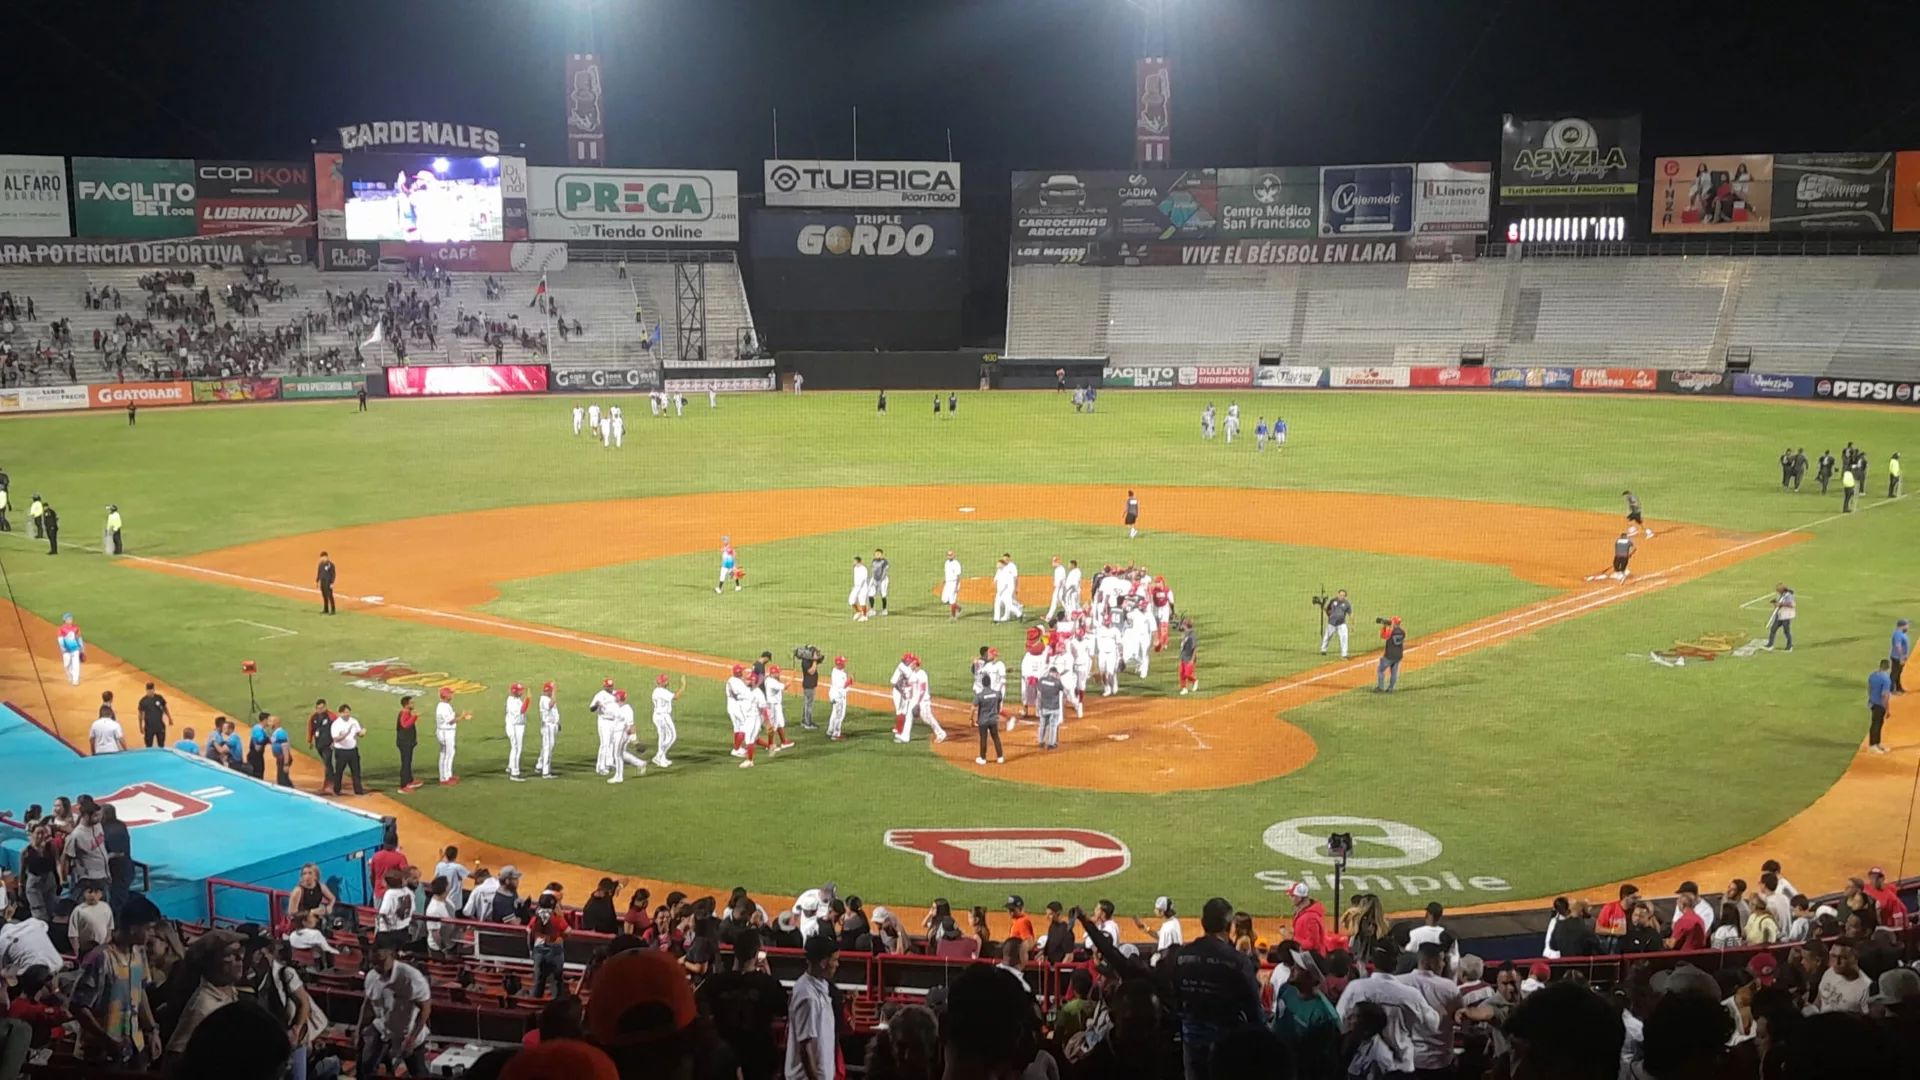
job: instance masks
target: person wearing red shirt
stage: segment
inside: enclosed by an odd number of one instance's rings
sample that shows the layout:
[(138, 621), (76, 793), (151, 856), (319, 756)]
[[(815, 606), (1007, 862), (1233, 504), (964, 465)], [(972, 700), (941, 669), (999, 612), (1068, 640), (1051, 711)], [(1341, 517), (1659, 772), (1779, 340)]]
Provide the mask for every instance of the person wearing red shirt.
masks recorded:
[(1618, 900), (1603, 906), (1595, 923), (1594, 930), (1608, 954), (1617, 954), (1627, 933), (1630, 909), (1634, 901), (1638, 899), (1639, 891), (1636, 885), (1626, 884), (1620, 887)]
[(368, 863), (372, 882), (383, 882), (388, 871), (403, 871), (408, 865), (407, 857), (397, 849), (396, 842), (384, 839), (379, 849), (369, 858)]
[(396, 741), (400, 762), (400, 793), (411, 793), (423, 785), (414, 778), (412, 767), (413, 754), (418, 742), (418, 717), (411, 707), (413, 696), (406, 696), (401, 698), (400, 709), (396, 722)]
[(1669, 948), (1674, 951), (1703, 950), (1708, 947), (1708, 938), (1705, 924), (1693, 909), (1688, 908), (1681, 911), (1674, 921), (1668, 944)]
[(1310, 891), (1304, 882), (1296, 882), (1289, 891), (1295, 906), (1293, 922), (1293, 939), (1300, 948), (1317, 955), (1325, 956), (1328, 946), (1324, 907), (1310, 896)]
[(1896, 890), (1888, 886), (1884, 870), (1879, 867), (1872, 867), (1868, 873), (1868, 882), (1863, 890), (1875, 903), (1880, 924), (1900, 931), (1907, 926), (1907, 911)]
[(56, 991), (52, 972), (42, 964), (27, 969), (20, 975), (15, 994), (8, 1003), (7, 1017), (27, 1024), (32, 1030), (30, 1046), (44, 1047), (52, 1041), (57, 1029), (71, 1021), (71, 1015), (65, 1001)]

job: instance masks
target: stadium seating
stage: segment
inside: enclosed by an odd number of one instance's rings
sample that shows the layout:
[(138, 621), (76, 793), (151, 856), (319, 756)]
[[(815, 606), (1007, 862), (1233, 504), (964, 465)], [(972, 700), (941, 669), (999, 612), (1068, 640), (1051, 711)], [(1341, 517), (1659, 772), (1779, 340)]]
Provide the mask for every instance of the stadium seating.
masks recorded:
[(1471, 263), (1325, 267), (1015, 267), (1011, 273), (1006, 355), (1024, 357), (1107, 357), (1115, 365), (1198, 363), (1252, 364), (1263, 354), (1281, 354), (1288, 363), (1452, 364), (1465, 352), (1481, 353), (1489, 364), (1719, 369), (1730, 348), (1751, 354), (1754, 370), (1905, 380), (1920, 376), (1920, 274), (1908, 259), (1882, 256), (1618, 257), (1484, 259)]

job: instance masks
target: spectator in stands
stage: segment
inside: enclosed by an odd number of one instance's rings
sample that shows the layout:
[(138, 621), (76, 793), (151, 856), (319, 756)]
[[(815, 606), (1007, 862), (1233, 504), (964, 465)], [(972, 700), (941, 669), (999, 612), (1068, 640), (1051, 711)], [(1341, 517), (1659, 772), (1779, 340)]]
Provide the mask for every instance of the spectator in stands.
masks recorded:
[(21, 853), (19, 862), (23, 885), (31, 917), (47, 922), (53, 920), (59, 893), (59, 852), (53, 841), (53, 830), (46, 822), (35, 822), (29, 832), (28, 843)]
[(109, 892), (111, 874), (104, 830), (101, 826), (101, 808), (86, 796), (82, 796), (76, 807), (79, 822), (67, 836), (61, 850), (67, 866), (66, 877), (72, 898), (79, 900), (89, 884), (97, 883), (103, 894)]
[(969, 936), (977, 942), (976, 956), (989, 957), (994, 953), (994, 945), (990, 935), (985, 907), (976, 905), (969, 911)]
[(414, 900), (411, 892), (405, 888), (404, 872), (396, 868), (389, 868), (384, 873), (378, 895), (375, 922), (375, 943), (387, 943), (397, 950), (403, 950), (410, 940), (414, 909)]
[(306, 913), (313, 912), (323, 921), (330, 919), (337, 898), (321, 879), (317, 864), (309, 863), (302, 866), (298, 883), (288, 896), (286, 913), (289, 921), (297, 926)]
[[(905, 954), (910, 950), (911, 940), (897, 914), (887, 907), (879, 906), (874, 909), (872, 918), (875, 952), (885, 954)], [(1071, 943), (1071, 927), (1064, 931), (1067, 941)]]
[(270, 937), (257, 931), (247, 936), (244, 944), (245, 966), (245, 983), (251, 990), (255, 1000), (276, 1020), (291, 1042), (289, 1080), (306, 1080), (309, 1051), (313, 1040), (327, 1030), (327, 1018), (315, 1004), (296, 970), (279, 959), (278, 944)]
[(1297, 952), (1286, 981), (1276, 988), (1270, 1029), (1291, 1052), (1298, 1075), (1305, 1077), (1328, 1076), (1337, 1065), (1341, 1030), (1341, 1022), (1332, 1003), (1323, 991), (1323, 980), (1318, 964), (1310, 953)]
[(160, 1049), (159, 1031), (147, 997), (148, 970), (145, 949), (151, 932), (163, 920), (157, 907), (143, 896), (132, 896), (119, 914), (114, 938), (82, 959), (72, 994), (72, 1008), (81, 1032), (77, 1052), (81, 1060), (94, 1065), (139, 1071), (155, 1059)]
[(1559, 981), (1524, 999), (1513, 1011), (1507, 1029), (1513, 1041), (1510, 1074), (1515, 1080), (1610, 1080), (1619, 1073), (1625, 1025), (1613, 1007), (1599, 996), (1572, 981)]
[(376, 1070), (391, 1063), (404, 1064), (410, 1076), (425, 1076), (425, 1044), (431, 1018), (431, 990), (425, 977), (416, 968), (400, 961), (393, 941), (375, 941), (372, 966), (365, 975), (362, 1008), (355, 1024), (355, 1043), (359, 1048), (358, 1071)]
[(1862, 936), (1879, 922), (1879, 908), (1875, 900), (1865, 892), (1865, 885), (1861, 878), (1850, 878), (1844, 894), (1839, 916), (1843, 922), (1849, 918), (1857, 918), (1861, 926), (1861, 931), (1855, 936)]
[(1743, 938), (1746, 943), (1752, 945), (1772, 944), (1780, 939), (1780, 928), (1772, 912), (1765, 902), (1754, 903), (1743, 930)]
[[(72, 1016), (66, 1001), (59, 992), (53, 968), (46, 965), (36, 965), (20, 973), (7, 1007), (5, 1018), (25, 1024), (29, 1031), (28, 1045), (35, 1048), (47, 1046), (54, 1038), (57, 1030), (70, 1022)], [(0, 1066), (0, 1076), (6, 1073)], [(0, 997), (6, 996), (0, 988)]]
[(1040, 1047), (1041, 1019), (1038, 1006), (1024, 982), (990, 967), (971, 967), (951, 982), (940, 1032), (944, 1051), (946, 1080), (1012, 1080), (1026, 1073)]
[(747, 926), (736, 933), (730, 956), (730, 964), (703, 981), (696, 996), (703, 1014), (710, 1018), (716, 1034), (731, 1047), (741, 1072), (741, 1080), (772, 1080), (781, 1070), (781, 1049), (774, 1036), (776, 1022), (787, 1016), (787, 990), (769, 971), (758, 930)]
[(1603, 954), (1619, 954), (1626, 951), (1622, 946), (1628, 933), (1632, 907), (1639, 897), (1638, 886), (1624, 883), (1619, 890), (1618, 899), (1603, 906), (1594, 923), (1593, 929)]
[(1328, 943), (1325, 922), (1325, 910), (1319, 901), (1313, 899), (1305, 882), (1297, 882), (1289, 889), (1294, 907), (1292, 929), (1294, 941), (1303, 949), (1316, 955), (1325, 955)]
[(535, 976), (532, 997), (543, 997), (549, 980), (553, 983), (555, 997), (565, 997), (568, 993), (565, 970), (565, 943), (569, 930), (554, 894), (542, 895), (526, 921)]
[(911, 1005), (901, 1009), (889, 1018), (884, 1030), (877, 1032), (868, 1044), (866, 1059), (866, 1080), (941, 1080), (944, 1069), (939, 1033), (939, 1021), (931, 1010), (923, 1006)]
[(588, 932), (612, 935), (620, 932), (620, 924), (614, 904), (621, 883), (613, 879), (603, 877), (583, 905), (580, 914), (580, 929)]
[(836, 1074), (837, 1015), (833, 1002), (832, 981), (839, 964), (838, 942), (825, 935), (815, 935), (806, 941), (807, 972), (795, 983), (788, 1006), (788, 1031), (785, 1074), (787, 1080), (833, 1080)]
[(1784, 927), (1781, 940), (1789, 942), (1807, 941), (1812, 934), (1814, 911), (1811, 898), (1803, 894), (1795, 894), (1790, 902), (1791, 915), (1789, 921)]
[(1872, 981), (1859, 969), (1857, 953), (1854, 948), (1845, 944), (1835, 944), (1829, 952), (1827, 969), (1818, 982), (1817, 1007), (1820, 1012), (1843, 1012), (1866, 1013), (1873, 986)]
[(501, 922), (510, 921), (519, 904), (518, 890), (520, 875), (514, 866), (503, 866), (498, 876), (481, 881), (476, 887), (469, 899), (467, 917), (478, 921)]
[[(223, 1080), (276, 1080), (291, 1075), (296, 1080), (304, 1080), (304, 1073), (290, 1073), (290, 1034), (278, 1019), (254, 1001), (242, 1001), (221, 1008), (208, 1016), (179, 1054), (176, 1075), (183, 1077), (219, 1077)], [(169, 1058), (174, 1057), (173, 1048), (169, 1047)]]
[(1878, 923), (1898, 929), (1904, 928), (1907, 920), (1906, 908), (1897, 891), (1888, 885), (1884, 870), (1877, 866), (1870, 869), (1863, 891), (1875, 904)]
[(1433, 1036), (1440, 1024), (1440, 1017), (1419, 991), (1397, 980), (1392, 971), (1395, 961), (1391, 948), (1383, 945), (1377, 948), (1371, 959), (1374, 969), (1370, 977), (1352, 981), (1337, 998), (1337, 1010), (1344, 1023), (1352, 1028), (1354, 1010), (1365, 1002), (1382, 1007), (1386, 1016), (1383, 1043), (1391, 1052), (1391, 1072), (1411, 1072), (1415, 1069), (1414, 1050), (1416, 1038)]
[(83, 956), (110, 940), (114, 927), (113, 909), (105, 902), (106, 893), (100, 882), (90, 882), (85, 885), (81, 903), (75, 905), (68, 915), (68, 932), (75, 956)]
[(1902, 959), (1901, 950), (1895, 930), (1887, 926), (1881, 926), (1873, 929), (1866, 941), (1856, 947), (1856, 960), (1863, 973), (1870, 979), (1878, 980), (1883, 973), (1901, 965)]
[(1621, 954), (1636, 954), (1662, 951), (1667, 947), (1661, 931), (1653, 905), (1648, 901), (1636, 899), (1632, 902), (1629, 912), (1629, 927), (1625, 936), (1620, 940), (1618, 950)]
[(1036, 940), (1036, 948), (1049, 964), (1058, 964), (1071, 954), (1073, 947), (1073, 926), (1067, 920), (1061, 903), (1055, 899), (1046, 905), (1048, 921)]
[(962, 934), (957, 924), (950, 915), (941, 920), (934, 928), (932, 946), (934, 955), (948, 959), (969, 960), (979, 956), (980, 942), (978, 938)]
[(1706, 926), (1693, 902), (1694, 896), (1683, 891), (1676, 901), (1676, 913), (1667, 944), (1668, 948), (1677, 951), (1700, 950), (1708, 947), (1708, 936)]
[(100, 807), (100, 826), (107, 854), (109, 887), (108, 903), (116, 908), (123, 904), (131, 889), (135, 868), (131, 850), (131, 837), (129, 828), (119, 820), (117, 808), (110, 804)]
[(1866, 1017), (1848, 1013), (1810, 1015), (1797, 1024), (1783, 1059), (1780, 1075), (1793, 1078), (1816, 1078), (1820, 1080), (1860, 1077), (1885, 1077), (1897, 1075), (1892, 1048), (1884, 1030)]
[(1399, 978), (1423, 997), (1439, 1019), (1435, 1027), (1411, 1027), (1414, 1046), (1413, 1066), (1417, 1076), (1438, 1077), (1450, 1075), (1453, 1066), (1455, 1018), (1464, 1006), (1462, 995), (1455, 981), (1445, 975), (1449, 962), (1449, 952), (1439, 941), (1423, 940), (1416, 943), (1417, 970)]
[(1681, 992), (1664, 994), (1653, 1007), (1645, 1025), (1641, 1054), (1646, 1072), (1660, 1079), (1716, 1076), (1727, 1053), (1729, 1040), (1735, 1037), (1736, 1021), (1725, 1005), (1704, 994)]
[(1743, 942), (1743, 930), (1740, 906), (1736, 901), (1722, 901), (1719, 907), (1717, 917), (1709, 934), (1708, 947), (1718, 949), (1736, 948)]
[[(1426, 907), (1422, 924), (1409, 930), (1407, 937), (1407, 950), (1416, 952), (1420, 945), (1431, 943), (1440, 946), (1448, 961), (1448, 971), (1459, 954), (1457, 938), (1440, 923), (1444, 913), (1444, 906), (1437, 902), (1431, 902)], [(1591, 955), (1591, 953), (1573, 953), (1572, 955)], [(1584, 911), (1584, 900), (1578, 904)]]
[(245, 973), (244, 937), (234, 931), (215, 929), (203, 934), (189, 946), (183, 969), (167, 982), (170, 997), (178, 1001), (175, 984), (184, 980), (183, 987), (191, 987), (168, 1037), (165, 1056), (167, 1071), (174, 1073), (195, 1031), (211, 1014), (239, 1000), (239, 984)]

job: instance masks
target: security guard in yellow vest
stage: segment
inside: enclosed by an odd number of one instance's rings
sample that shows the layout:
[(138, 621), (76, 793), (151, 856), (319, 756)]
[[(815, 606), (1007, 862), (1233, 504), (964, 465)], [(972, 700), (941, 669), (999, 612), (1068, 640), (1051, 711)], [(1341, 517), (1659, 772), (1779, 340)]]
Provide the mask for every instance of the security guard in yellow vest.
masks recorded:
[(107, 514), (103, 544), (111, 554), (123, 554), (122, 535), (122, 519), (116, 505), (110, 504), (107, 507)]
[[(1891, 457), (1888, 464), (1889, 472), (1888, 499), (1900, 497), (1902, 485), (1902, 465), (1899, 453), (1895, 452)], [(0, 527), (4, 527), (4, 516), (0, 513)], [(0, 492), (0, 500), (4, 500), (4, 492)]]
[(39, 493), (33, 493), (28, 511), (33, 539), (44, 539), (43, 518), (45, 507), (42, 497)]
[(1852, 513), (1859, 485), (1856, 472), (1850, 468), (1842, 471), (1841, 477), (1843, 490), (1843, 513)]

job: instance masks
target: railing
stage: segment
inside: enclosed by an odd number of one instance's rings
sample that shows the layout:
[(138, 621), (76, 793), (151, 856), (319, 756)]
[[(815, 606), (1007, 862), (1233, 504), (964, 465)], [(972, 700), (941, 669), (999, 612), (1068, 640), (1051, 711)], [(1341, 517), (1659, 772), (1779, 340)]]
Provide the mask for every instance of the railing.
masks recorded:
[(1519, 247), (1523, 258), (1655, 257), (1718, 256), (1821, 256), (1914, 255), (1920, 252), (1920, 239), (1780, 239), (1747, 239), (1731, 237), (1696, 237), (1630, 242), (1523, 242), (1512, 245), (1497, 237), (1489, 237), (1481, 249), (1481, 258), (1494, 259), (1507, 257), (1510, 245)]

